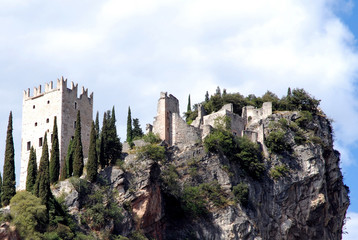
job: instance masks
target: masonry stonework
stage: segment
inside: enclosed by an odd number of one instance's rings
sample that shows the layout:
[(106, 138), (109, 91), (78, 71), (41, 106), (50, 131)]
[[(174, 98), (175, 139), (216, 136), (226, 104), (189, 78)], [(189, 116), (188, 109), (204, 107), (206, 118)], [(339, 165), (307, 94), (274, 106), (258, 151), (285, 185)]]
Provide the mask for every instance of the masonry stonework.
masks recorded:
[(159, 137), (170, 145), (176, 145), (179, 147), (192, 144), (204, 139), (211, 131), (215, 124), (215, 120), (219, 117), (228, 117), (230, 120), (232, 133), (237, 136), (247, 136), (251, 141), (261, 143), (264, 148), (263, 126), (260, 120), (264, 119), (272, 114), (272, 102), (264, 102), (262, 108), (256, 108), (252, 106), (248, 106), (244, 107), (241, 116), (233, 112), (233, 104), (225, 104), (219, 111), (206, 115), (204, 108), (200, 103), (198, 107), (198, 117), (189, 125), (180, 117), (179, 108), (179, 101), (172, 95), (162, 92), (159, 99), (158, 104), (157, 116), (156, 116), (152, 126), (148, 123), (148, 130), (159, 135)]
[(27, 168), (31, 146), (35, 147), (37, 158), (38, 165), (42, 152), (43, 138), (46, 131), (49, 149), (51, 149), (51, 139), (55, 116), (57, 120), (59, 140), (60, 160), (62, 168), (65, 159), (70, 139), (74, 136), (76, 119), (78, 110), (80, 110), (81, 116), (82, 140), (84, 157), (88, 158), (89, 138), (90, 128), (92, 123), (93, 101), (93, 92), (89, 97), (87, 89), (82, 88), (82, 92), (78, 98), (78, 84), (71, 83), (71, 88), (67, 88), (67, 79), (62, 78), (57, 80), (57, 85), (55, 89), (52, 82), (45, 84), (45, 90), (43, 93), (41, 86), (34, 88), (33, 96), (30, 96), (30, 89), (24, 91), (23, 101), (22, 122), (21, 157), (20, 183), (18, 189), (25, 189), (26, 185)]

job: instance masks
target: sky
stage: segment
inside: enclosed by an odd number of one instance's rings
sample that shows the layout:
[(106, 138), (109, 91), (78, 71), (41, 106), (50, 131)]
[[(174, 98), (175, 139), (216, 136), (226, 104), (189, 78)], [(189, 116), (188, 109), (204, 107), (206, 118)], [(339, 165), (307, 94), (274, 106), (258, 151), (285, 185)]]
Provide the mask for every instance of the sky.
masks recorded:
[[(254, 0), (250, 1), (236, 0), (134, 0), (130, 1), (118, 0), (47, 1), (41, 0), (0, 0), (0, 82), (0, 156), (4, 155), (5, 138), (9, 112), (13, 110), (16, 169), (17, 179), (19, 178), (20, 161), (22, 104), (23, 90), (30, 88), (33, 94), (33, 87), (53, 81), (56, 86), (56, 79), (64, 77), (94, 92), (94, 110), (101, 114), (115, 105), (118, 131), (121, 139), (125, 138), (127, 110), (130, 105), (133, 118), (139, 118), (142, 127), (153, 121), (160, 92), (165, 90), (178, 98), (184, 112), (189, 93), (193, 104), (204, 100), (205, 92), (214, 93), (217, 86), (230, 92), (239, 92), (244, 95), (253, 94), (261, 97), (268, 89), (280, 97), (286, 94), (288, 88), (303, 88), (321, 101), (321, 109), (333, 120), (335, 147), (341, 154), (341, 166), (345, 182), (350, 188), (351, 205), (348, 210), (348, 217), (343, 239), (358, 239), (358, 174), (358, 88), (358, 0)], [(0, 157), (0, 167), (4, 158)]]

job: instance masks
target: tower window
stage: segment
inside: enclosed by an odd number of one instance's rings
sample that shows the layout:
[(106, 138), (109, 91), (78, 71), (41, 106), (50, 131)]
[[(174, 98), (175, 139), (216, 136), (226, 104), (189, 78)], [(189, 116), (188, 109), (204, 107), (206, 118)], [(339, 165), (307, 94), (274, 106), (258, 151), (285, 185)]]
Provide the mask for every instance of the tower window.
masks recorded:
[(43, 138), (41, 138), (43, 137), (39, 138), (39, 147), (42, 147), (43, 145)]
[(76, 121), (74, 121), (74, 128), (76, 128)]
[(47, 104), (50, 104), (50, 101), (48, 99)]
[(49, 118), (47, 118), (46, 121), (46, 123), (49, 123)]
[(51, 144), (53, 141), (53, 134), (51, 134)]
[(36, 123), (35, 121), (35, 128), (38, 124), (37, 121)]
[(27, 142), (27, 151), (29, 151), (31, 147), (31, 142), (29, 142), (31, 141)]
[(74, 105), (75, 109), (77, 109), (77, 103), (76, 101)]
[(35, 109), (35, 105), (33, 105), (33, 109)]

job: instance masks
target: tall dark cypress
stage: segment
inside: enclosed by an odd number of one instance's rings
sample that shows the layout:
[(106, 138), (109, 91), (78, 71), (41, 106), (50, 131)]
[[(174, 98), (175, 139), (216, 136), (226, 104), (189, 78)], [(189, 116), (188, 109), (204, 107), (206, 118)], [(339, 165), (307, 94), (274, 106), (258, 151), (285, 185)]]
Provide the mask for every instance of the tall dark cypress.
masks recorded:
[(102, 127), (100, 138), (100, 145), (99, 162), (101, 165), (101, 167), (102, 169), (108, 166), (108, 154), (109, 156), (107, 149), (108, 151), (108, 139), (109, 125), (109, 121), (107, 116), (111, 114), (110, 113), (109, 111), (105, 112), (104, 111)]
[(140, 126), (139, 120), (138, 118), (134, 118), (133, 121), (133, 138), (134, 140), (137, 136), (137, 138), (141, 138), (144, 135), (142, 130)]
[(13, 133), (12, 120), (12, 112), (10, 112), (9, 117), (7, 131), (6, 144), (5, 151), (5, 155), (3, 171), (3, 183), (2, 202), (3, 206), (5, 206), (9, 205), (10, 201), (10, 199), (16, 194), (15, 183), (16, 185), (15, 174), (14, 149), (13, 136), (12, 131)]
[(34, 150), (33, 145), (30, 150), (30, 154), (29, 159), (27, 170), (26, 189), (26, 191), (33, 193), (35, 182), (36, 184), (37, 170), (37, 162), (35, 148)]
[(74, 144), (74, 140), (72, 139), (70, 139), (66, 156), (66, 177), (71, 177), (73, 173), (73, 160)]
[(2, 188), (3, 186), (1, 173), (0, 171), (0, 207), (2, 204), (1, 198), (2, 194)]
[(76, 127), (74, 139), (74, 144), (73, 163), (73, 176), (80, 177), (83, 173), (84, 162), (83, 161), (83, 150), (81, 136), (81, 124), (80, 111), (78, 111), (77, 116)]
[(109, 152), (108, 160), (110, 164), (111, 165), (115, 165), (120, 156), (122, 149), (122, 145), (120, 142), (120, 140), (117, 133), (116, 122), (115, 111), (113, 106), (112, 110), (112, 114), (110, 120), (109, 135), (107, 140), (108, 142), (108, 147), (107, 151)]
[(205, 102), (209, 102), (209, 95), (208, 91), (206, 91), (205, 98)]
[(67, 179), (67, 163), (66, 159), (64, 159), (63, 164), (60, 169), (60, 175), (59, 180), (61, 181), (65, 181), (63, 180)]
[(90, 141), (88, 157), (87, 168), (87, 179), (91, 182), (95, 182), (97, 178), (97, 174), (98, 164), (97, 160), (96, 143), (96, 132), (95, 127), (93, 121), (92, 123), (90, 137)]
[(128, 109), (127, 124), (127, 136), (126, 140), (128, 143), (132, 143), (133, 139), (132, 123), (131, 112), (131, 110), (129, 106)]
[(49, 173), (49, 155), (47, 139), (47, 133), (45, 133), (44, 140), (40, 162), (35, 185), (34, 188), (34, 194), (41, 199), (42, 204), (46, 205), (48, 209), (49, 204), (49, 200), (51, 196)]
[(52, 184), (57, 182), (59, 178), (60, 170), (59, 150), (58, 130), (57, 125), (57, 120), (55, 116), (54, 121), (53, 131), (52, 140), (52, 145), (50, 163), (50, 183)]
[(188, 99), (187, 112), (191, 112), (192, 111), (191, 108), (191, 102), (190, 95), (189, 93)]

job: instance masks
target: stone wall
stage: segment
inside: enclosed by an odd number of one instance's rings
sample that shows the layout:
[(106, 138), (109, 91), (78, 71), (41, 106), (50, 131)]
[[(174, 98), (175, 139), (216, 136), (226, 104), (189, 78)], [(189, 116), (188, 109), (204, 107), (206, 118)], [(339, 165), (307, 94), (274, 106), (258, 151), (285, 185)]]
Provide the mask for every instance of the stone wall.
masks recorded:
[(67, 79), (57, 79), (57, 85), (55, 89), (52, 82), (45, 84), (45, 91), (42, 92), (41, 86), (34, 88), (33, 96), (30, 96), (30, 89), (24, 91), (23, 101), (22, 122), (21, 162), (19, 189), (25, 189), (26, 184), (27, 168), (31, 146), (35, 147), (37, 158), (37, 163), (39, 164), (42, 152), (43, 139), (45, 132), (47, 133), (48, 145), (51, 151), (51, 141), (54, 119), (57, 116), (57, 120), (59, 139), (60, 159), (62, 165), (66, 155), (69, 141), (74, 134), (77, 111), (80, 110), (81, 112), (82, 140), (84, 157), (86, 158), (88, 154), (90, 126), (92, 121), (93, 101), (93, 94), (88, 98), (88, 91), (83, 88), (81, 96), (77, 97), (77, 85), (71, 84), (71, 89), (67, 89)]
[(173, 124), (172, 126), (173, 130), (173, 145), (188, 145), (193, 144), (200, 141), (201, 139), (201, 131), (200, 129), (193, 126), (188, 125), (185, 120), (182, 119), (179, 114), (175, 113), (172, 114)]
[(246, 123), (251, 122), (249, 121), (255, 122), (268, 117), (268, 116), (272, 114), (272, 103), (270, 102), (264, 102), (262, 108), (256, 108), (252, 106), (247, 106), (243, 107), (242, 116), (243, 119), (245, 119)]

